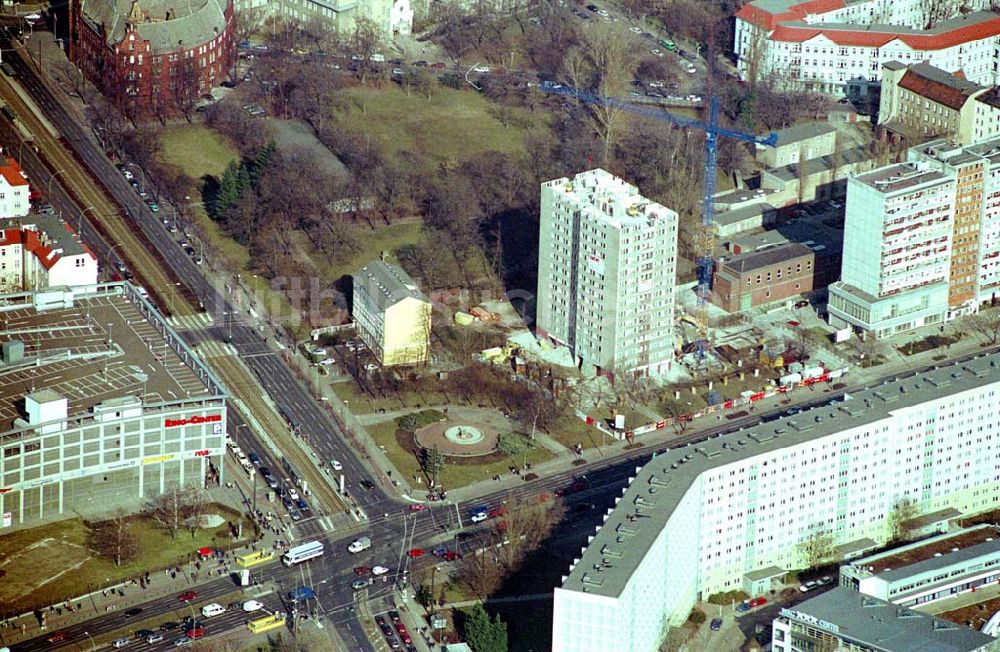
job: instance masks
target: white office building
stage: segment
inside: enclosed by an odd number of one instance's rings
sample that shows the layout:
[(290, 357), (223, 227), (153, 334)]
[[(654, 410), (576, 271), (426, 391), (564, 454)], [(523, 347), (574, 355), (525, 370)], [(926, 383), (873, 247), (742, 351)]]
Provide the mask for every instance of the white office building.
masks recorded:
[(850, 326), (880, 338), (926, 325), (944, 321), (948, 314), (953, 221), (955, 208), (955, 180), (925, 163), (901, 163), (887, 166), (849, 179), (845, 211), (844, 245), (840, 280), (829, 287), (828, 312), (831, 324), (839, 328)]
[(584, 372), (609, 375), (629, 373), (641, 376), (658, 376), (670, 370), (674, 355), (673, 321), (677, 247), (677, 213), (641, 196), (637, 188), (603, 170), (597, 169), (542, 184), (537, 305), (537, 328), (539, 335), (570, 348)]
[(832, 652), (993, 652), (1000, 650), (1000, 640), (966, 626), (918, 611), (900, 607), (896, 604), (863, 594), (854, 593), (844, 588), (837, 588), (789, 608), (783, 608), (772, 624), (772, 652), (818, 652), (828, 650)]
[[(753, 75), (762, 80), (773, 80), (789, 90), (804, 90), (839, 95), (866, 96), (870, 88), (879, 86), (883, 64), (896, 60), (904, 65), (924, 62), (950, 72), (961, 70), (965, 79), (986, 86), (997, 83), (997, 72), (993, 64), (997, 51), (996, 38), (1000, 33), (1000, 15), (986, 11), (956, 12), (954, 17), (941, 13), (944, 5), (923, 0), (756, 0), (743, 6), (736, 14), (734, 50), (741, 76)], [(972, 10), (990, 9), (988, 0), (974, 0), (961, 5)]]
[(891, 533), (887, 516), (901, 500), (913, 501), (921, 515), (947, 509), (964, 516), (1000, 506), (1000, 417), (1000, 355), (983, 355), (854, 393), (844, 400), (658, 455), (637, 472), (554, 594), (553, 652), (651, 652), (657, 649), (667, 626), (683, 623), (698, 598), (738, 588), (757, 596), (771, 589), (771, 579), (806, 565), (800, 544), (815, 532), (827, 532), (841, 551), (884, 544)]
[(840, 568), (840, 586), (906, 607), (922, 605), (995, 584), (1000, 580), (1000, 530), (990, 524), (954, 531), (854, 561)]

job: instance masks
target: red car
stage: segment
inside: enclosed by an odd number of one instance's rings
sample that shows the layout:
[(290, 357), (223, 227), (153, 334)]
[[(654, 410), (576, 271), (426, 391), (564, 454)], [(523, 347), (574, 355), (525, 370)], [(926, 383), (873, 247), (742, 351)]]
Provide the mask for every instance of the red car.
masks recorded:
[(419, 548), (410, 549), (407, 553), (407, 556), (411, 558), (418, 558), (424, 556), (427, 552), (423, 549)]
[(46, 640), (50, 643), (55, 644), (63, 641), (68, 637), (65, 631), (61, 631), (51, 634)]
[(195, 639), (200, 638), (205, 636), (205, 631), (203, 627), (193, 627), (195, 628), (190, 628), (185, 631), (186, 636), (191, 639)]
[(369, 574), (372, 568), (361, 566), (354, 568), (354, 573), (359, 576), (363, 576)]
[(197, 592), (189, 590), (180, 594), (177, 600), (187, 603), (192, 601), (197, 598)]
[(751, 608), (755, 608), (767, 604), (768, 600), (764, 597), (758, 597), (750, 600), (749, 604)]
[(504, 516), (507, 512), (506, 506), (499, 506), (490, 510), (488, 513), (489, 518), (496, 518)]
[(441, 62), (437, 62), (429, 66), (433, 69), (438, 70), (444, 69), (447, 67), (445, 63)]
[(461, 558), (461, 556), (459, 553), (452, 551), (446, 551), (442, 557), (446, 561), (454, 561)]
[(409, 506), (409, 510), (412, 512), (419, 512), (427, 510), (427, 505), (416, 503)]

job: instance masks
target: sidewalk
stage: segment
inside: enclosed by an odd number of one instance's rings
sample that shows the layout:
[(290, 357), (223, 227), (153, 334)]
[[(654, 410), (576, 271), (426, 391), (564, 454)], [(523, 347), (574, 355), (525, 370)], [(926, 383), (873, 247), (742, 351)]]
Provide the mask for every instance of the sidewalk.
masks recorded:
[[(201, 584), (226, 577), (240, 568), (235, 563), (235, 557), (253, 550), (252, 546), (247, 545), (226, 553), (224, 560), (218, 561), (213, 558), (202, 561), (193, 561), (175, 568), (149, 571), (147, 582), (144, 576), (103, 588), (42, 609), (46, 618), (46, 627), (41, 627), (33, 613), (26, 613), (0, 622), (0, 644), (9, 646), (46, 633), (56, 631), (100, 616), (123, 611), (143, 603), (197, 588)], [(256, 548), (270, 548), (275, 537), (267, 535)], [(128, 628), (132, 623), (123, 619), (121, 627)], [(232, 590), (240, 590), (235, 583)]]

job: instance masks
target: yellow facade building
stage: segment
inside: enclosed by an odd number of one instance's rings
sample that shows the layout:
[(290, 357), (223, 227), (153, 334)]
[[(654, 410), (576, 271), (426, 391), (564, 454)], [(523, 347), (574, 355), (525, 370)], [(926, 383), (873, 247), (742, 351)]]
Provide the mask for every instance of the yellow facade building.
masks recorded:
[(410, 276), (399, 267), (379, 260), (370, 263), (353, 275), (353, 312), (358, 334), (383, 366), (426, 364), (429, 358), (429, 338), (431, 323), (431, 304)]

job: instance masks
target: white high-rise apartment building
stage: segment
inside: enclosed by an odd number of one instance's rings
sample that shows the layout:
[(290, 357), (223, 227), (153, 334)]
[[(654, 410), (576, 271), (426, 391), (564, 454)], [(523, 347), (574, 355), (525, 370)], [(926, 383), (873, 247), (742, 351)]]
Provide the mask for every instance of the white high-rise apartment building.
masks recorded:
[(922, 161), (891, 165), (848, 179), (841, 280), (830, 286), (828, 308), (831, 324), (840, 328), (848, 326), (881, 337), (946, 320), (948, 314), (953, 222), (955, 211), (955, 179)]
[(961, 517), (997, 508), (1000, 503), (1000, 355), (983, 355), (852, 393), (841, 401), (657, 455), (635, 475), (554, 594), (552, 652), (654, 652), (668, 627), (685, 621), (697, 600), (718, 592), (741, 589), (755, 596), (768, 594), (773, 579), (806, 565), (801, 544), (816, 532), (832, 535), (838, 554), (885, 543), (891, 535), (890, 512), (903, 501), (912, 501), (922, 516), (943, 512)]
[(669, 370), (674, 356), (673, 318), (677, 247), (677, 213), (641, 196), (637, 188), (603, 170), (597, 169), (577, 174), (573, 179), (563, 178), (542, 184), (537, 305), (537, 332), (571, 349), (585, 373), (659, 375)]
[(992, 87), (998, 80), (993, 64), (997, 49), (996, 38), (1000, 33), (1000, 15), (988, 11), (990, 3), (985, 0), (974, 0), (962, 4), (972, 12), (958, 15), (942, 15), (942, 5), (924, 0), (756, 0), (743, 6), (736, 14), (734, 48), (741, 77), (755, 76), (759, 80), (773, 80), (787, 89), (865, 96), (870, 87), (879, 87), (883, 64), (894, 60), (907, 65), (924, 62), (949, 72), (962, 71), (965, 80)]

